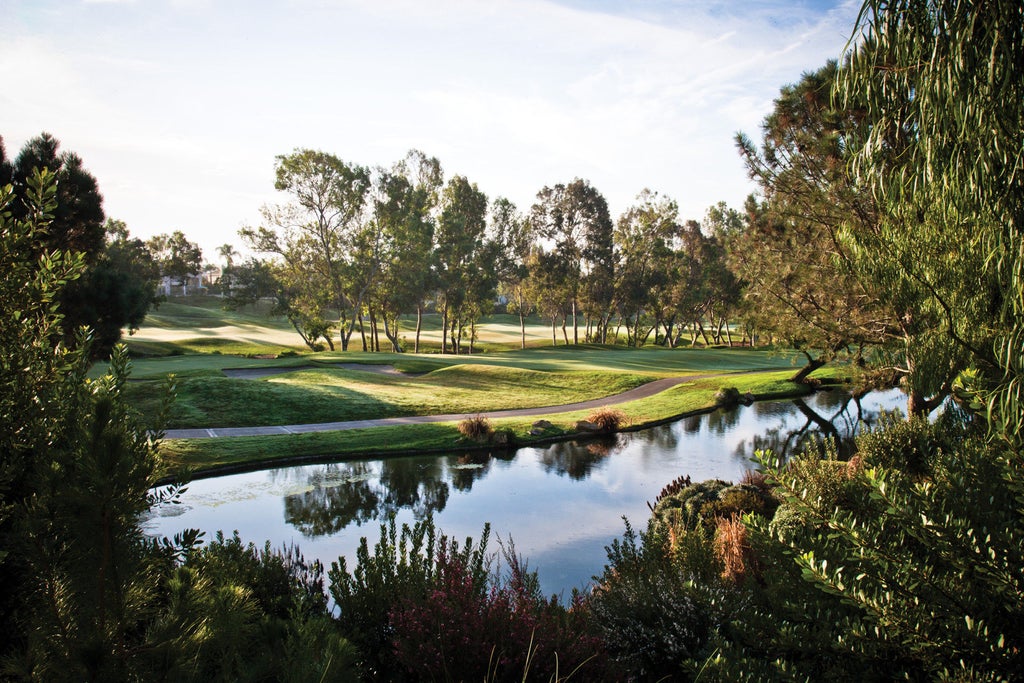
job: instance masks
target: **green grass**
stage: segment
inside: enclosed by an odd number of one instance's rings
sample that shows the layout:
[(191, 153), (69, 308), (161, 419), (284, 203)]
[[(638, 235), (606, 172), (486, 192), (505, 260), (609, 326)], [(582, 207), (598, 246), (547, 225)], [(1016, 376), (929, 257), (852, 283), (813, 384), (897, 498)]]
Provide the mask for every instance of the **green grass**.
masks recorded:
[[(588, 371), (566, 372), (544, 372), (525, 369), (479, 365), (461, 365), (442, 368), (423, 376), (408, 377), (330, 368), (309, 369), (256, 380), (199, 375), (182, 378), (167, 428), (256, 426), (326, 422), (399, 416), (480, 412), (571, 403), (623, 392), (650, 381), (652, 377), (630, 373)], [(128, 398), (145, 414), (155, 414), (162, 394), (162, 381), (134, 382), (127, 387)]]
[[(456, 423), (451, 422), (264, 437), (245, 437), (193, 440), (166, 440), (160, 448), (168, 469), (188, 468), (195, 473), (214, 472), (220, 467), (263, 466), (309, 458), (374, 457), (412, 452), (476, 448), (480, 446), (467, 441), (459, 434)], [(772, 398), (805, 394), (809, 389), (786, 380), (793, 373), (777, 371), (729, 377), (699, 380), (681, 385), (652, 397), (617, 405), (625, 413), (630, 430), (641, 428), (714, 408), (714, 393), (723, 386), (736, 386), (742, 393), (750, 392), (759, 398)], [(588, 417), (589, 410), (545, 415), (554, 426), (541, 437), (530, 436), (531, 425), (540, 417), (498, 419), (492, 421), (494, 428), (511, 430), (517, 445), (529, 445), (573, 435), (575, 421)]]
[[(766, 396), (802, 390), (783, 381), (801, 361), (795, 354), (746, 349), (667, 349), (659, 347), (632, 349), (621, 346), (550, 346), (550, 325), (536, 318), (527, 322), (527, 349), (521, 351), (518, 316), (496, 314), (478, 324), (477, 354), (453, 356), (436, 353), (440, 346), (440, 316), (424, 315), (421, 346), (432, 353), (308, 352), (285, 318), (268, 316), (269, 305), (235, 312), (222, 310), (222, 300), (208, 296), (166, 300), (127, 342), (135, 358), (128, 395), (143, 414), (155, 414), (165, 378), (171, 374), (177, 377), (178, 395), (168, 428), (204, 428), (311, 423), (411, 415), (485, 412), (520, 407), (554, 406), (616, 394), (659, 377), (724, 374), (756, 370), (776, 372), (696, 381), (650, 398), (620, 406), (635, 425), (649, 424), (709, 407), (716, 389), (728, 385)], [(344, 455), (458, 447), (464, 443), (453, 424), (430, 424), (285, 436), (166, 442), (162, 448), (169, 463), (207, 468), (219, 464), (274, 460), (291, 455)], [(302, 369), (253, 380), (227, 377), (224, 371), (245, 368)], [(498, 421), (497, 427), (511, 429), (519, 442), (529, 443), (530, 419)], [(349, 364), (389, 365), (404, 374), (389, 375), (342, 367)], [(582, 414), (561, 414), (550, 437), (562, 436)], [(411, 349), (415, 320), (411, 315), (403, 319), (400, 334)], [(351, 348), (362, 348), (358, 334), (352, 338)], [(98, 363), (94, 375), (106, 369)]]
[[(211, 354), (194, 354), (157, 358), (136, 358), (132, 365), (132, 378), (137, 379), (157, 379), (173, 373), (180, 377), (196, 374), (215, 374), (227, 368), (292, 367), (307, 365), (329, 368), (331, 364), (350, 363), (390, 365), (405, 373), (423, 373), (454, 365), (484, 365), (552, 372), (592, 371), (605, 372), (629, 372), (655, 377), (732, 372), (748, 370), (796, 368), (801, 359), (795, 354), (746, 349), (665, 349), (657, 346), (638, 349), (614, 346), (581, 345), (566, 347), (546, 347), (473, 355), (408, 354), (347, 352), (328, 352), (312, 353), (291, 357), (267, 359)], [(100, 364), (95, 371), (100, 372), (105, 368)]]

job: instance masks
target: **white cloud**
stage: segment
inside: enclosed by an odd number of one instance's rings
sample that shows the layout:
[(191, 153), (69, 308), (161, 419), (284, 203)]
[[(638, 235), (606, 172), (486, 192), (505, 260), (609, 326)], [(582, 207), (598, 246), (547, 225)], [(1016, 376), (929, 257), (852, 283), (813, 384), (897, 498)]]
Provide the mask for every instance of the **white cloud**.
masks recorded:
[(108, 214), (125, 219), (134, 233), (146, 235), (182, 228), (209, 251), (225, 241), (238, 244), (237, 227), (257, 217), (260, 202), (271, 200), (273, 156), (303, 146), (320, 148), (361, 164), (388, 165), (414, 146), (440, 158), (448, 173), (465, 173), (491, 196), (506, 195), (526, 209), (540, 186), (586, 176), (607, 196), (614, 214), (623, 211), (642, 187), (651, 187), (679, 199), (684, 217), (700, 217), (707, 205), (722, 199), (738, 204), (750, 189), (731, 140), (737, 129), (755, 135), (779, 87), (840, 53), (857, 11), (849, 2), (825, 12), (781, 3), (694, 4), (685, 2), (601, 3), (604, 8), (530, 0), (475, 2), (467, 0), (295, 0), (289, 4), (168, 0), (70, 5), (54, 0), (12, 0), (8, 34), (0, 45), (2, 131), (10, 154), (44, 128), (80, 154), (101, 183)]

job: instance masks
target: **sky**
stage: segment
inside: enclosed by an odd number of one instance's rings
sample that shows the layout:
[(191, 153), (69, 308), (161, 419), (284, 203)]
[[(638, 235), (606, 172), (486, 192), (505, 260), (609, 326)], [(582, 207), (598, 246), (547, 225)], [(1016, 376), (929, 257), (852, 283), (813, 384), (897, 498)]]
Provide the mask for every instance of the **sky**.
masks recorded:
[(260, 206), (288, 200), (273, 189), (274, 157), (301, 148), (319, 149), (359, 165), (388, 167), (414, 148), (439, 158), (447, 177), (463, 174), (491, 198), (507, 197), (526, 213), (541, 187), (585, 178), (607, 198), (613, 218), (624, 212), (645, 187), (677, 200), (682, 219), (700, 219), (710, 205), (723, 201), (738, 208), (753, 189), (733, 141), (739, 130), (756, 139), (780, 88), (842, 53), (860, 8), (858, 0), (280, 0), (0, 0), (0, 130), (9, 158), (41, 131), (52, 133), (97, 178), (107, 215), (126, 222), (132, 235), (144, 238), (179, 229), (202, 247), (206, 261), (218, 262), (217, 246), (227, 243), (246, 254), (238, 229), (260, 224)]

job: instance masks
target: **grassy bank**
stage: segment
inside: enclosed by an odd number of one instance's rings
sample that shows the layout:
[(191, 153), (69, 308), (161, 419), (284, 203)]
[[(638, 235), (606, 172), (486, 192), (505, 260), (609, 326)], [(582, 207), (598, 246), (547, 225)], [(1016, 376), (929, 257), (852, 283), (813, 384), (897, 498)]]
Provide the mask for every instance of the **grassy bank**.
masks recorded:
[[(161, 451), (170, 469), (189, 468), (197, 475), (343, 457), (373, 457), (414, 452), (466, 449), (489, 449), (493, 446), (466, 441), (458, 432), (456, 423), (434, 423), (291, 435), (164, 441)], [(788, 381), (791, 370), (758, 373), (698, 380), (680, 385), (654, 396), (616, 406), (626, 415), (627, 429), (639, 429), (683, 416), (713, 409), (715, 405), (714, 395), (722, 387), (733, 386), (743, 393), (750, 392), (760, 399), (805, 394), (809, 389)], [(493, 420), (495, 429), (509, 430), (516, 445), (538, 444), (574, 436), (576, 422), (587, 417), (587, 412), (569, 412), (545, 416), (553, 425), (540, 436), (531, 436), (530, 430), (537, 417)], [(822, 376), (835, 376), (835, 372), (825, 372)]]
[[(144, 414), (154, 414), (163, 394), (163, 381), (170, 372), (178, 377), (178, 393), (167, 428), (208, 428), (313, 423), (401, 416), (477, 412), (566, 404), (618, 394), (657, 378), (728, 373), (757, 369), (792, 368), (791, 357), (746, 349), (668, 350), (664, 349), (582, 346), (532, 349), (470, 356), (346, 353), (323, 353), (280, 359), (249, 359), (220, 355), (195, 355), (135, 361), (128, 396)], [(232, 369), (258, 369), (273, 374), (256, 379), (228, 377)], [(382, 365), (399, 371), (389, 374), (371, 371)]]

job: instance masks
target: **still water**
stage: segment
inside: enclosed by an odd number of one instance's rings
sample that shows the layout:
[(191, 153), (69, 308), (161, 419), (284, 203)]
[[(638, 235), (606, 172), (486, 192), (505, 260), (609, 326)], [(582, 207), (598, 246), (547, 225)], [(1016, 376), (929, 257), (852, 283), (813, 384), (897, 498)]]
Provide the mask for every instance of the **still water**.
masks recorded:
[(801, 400), (771, 401), (690, 418), (654, 428), (599, 441), (569, 442), (493, 455), (416, 456), (288, 467), (193, 481), (179, 503), (155, 509), (146, 523), (148, 533), (170, 536), (186, 527), (205, 530), (209, 539), (219, 529), (228, 535), (237, 530), (243, 540), (261, 547), (268, 538), (274, 547), (296, 543), (307, 559), (319, 558), (326, 566), (343, 554), (351, 565), (361, 536), (375, 543), (381, 522), (394, 513), (399, 524), (432, 514), (439, 530), (461, 541), (468, 536), (478, 539), (485, 521), (491, 524), (492, 538), (513, 539), (517, 550), (539, 574), (544, 592), (568, 594), (573, 587), (584, 588), (606, 563), (605, 545), (622, 534), (624, 515), (638, 529), (646, 523), (648, 508), (666, 483), (684, 474), (696, 481), (713, 478), (735, 481), (754, 466), (751, 460), (754, 450), (768, 448), (788, 455), (798, 451), (804, 441), (828, 432), (846, 437), (878, 420), (880, 412), (904, 408), (906, 396), (897, 390), (873, 393), (858, 400), (839, 390), (821, 392)]

